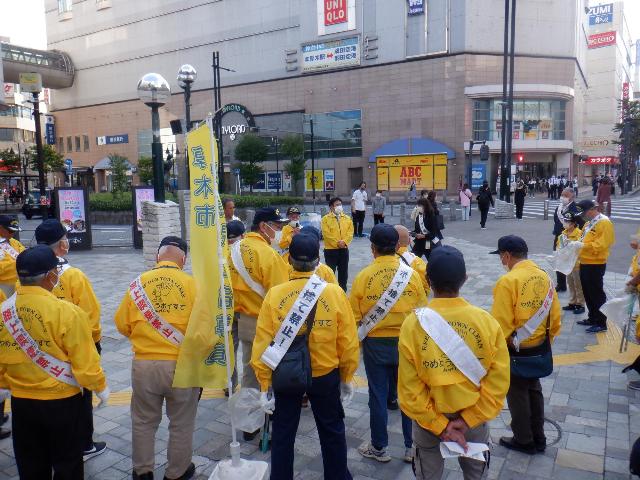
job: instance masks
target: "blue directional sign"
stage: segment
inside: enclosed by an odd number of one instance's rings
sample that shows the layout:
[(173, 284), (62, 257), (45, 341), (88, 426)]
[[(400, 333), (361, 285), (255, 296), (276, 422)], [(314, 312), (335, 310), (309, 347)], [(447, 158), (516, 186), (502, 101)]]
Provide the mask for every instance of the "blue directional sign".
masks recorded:
[(66, 168), (66, 172), (67, 174), (71, 174), (73, 170), (72, 169), (72, 165), (73, 163), (71, 158), (67, 158), (64, 162)]
[(600, 5), (589, 7), (589, 25), (598, 25), (606, 23), (611, 23), (613, 20), (613, 4), (612, 3), (608, 4)]

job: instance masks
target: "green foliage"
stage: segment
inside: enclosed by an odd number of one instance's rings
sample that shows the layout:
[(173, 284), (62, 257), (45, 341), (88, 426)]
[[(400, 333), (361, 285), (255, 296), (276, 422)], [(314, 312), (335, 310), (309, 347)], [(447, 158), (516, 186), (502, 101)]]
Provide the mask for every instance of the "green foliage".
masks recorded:
[[(43, 164), (45, 173), (56, 172), (64, 170), (64, 160), (62, 155), (55, 150), (53, 146), (44, 143), (43, 148)], [(27, 150), (26, 155), (28, 155), (29, 166), (34, 171), (38, 171), (37, 155), (36, 147), (34, 146)]]
[(298, 187), (299, 181), (303, 179), (306, 161), (304, 157), (304, 143), (302, 135), (289, 135), (285, 137), (281, 148), (284, 156), (289, 158), (290, 162), (285, 167), (285, 171), (290, 174), (291, 177), (294, 194), (299, 194)]
[(249, 134), (243, 136), (236, 147), (235, 152), (235, 157), (240, 163), (240, 175), (244, 183), (249, 185), (251, 191), (260, 178), (264, 170), (261, 165), (267, 158), (268, 154), (268, 148), (264, 141), (255, 135)]
[[(628, 105), (626, 115), (631, 121), (631, 149), (633, 158), (636, 158), (640, 152), (640, 101), (638, 100), (627, 101)], [(613, 131), (614, 132), (619, 134), (619, 140), (614, 141), (614, 143), (624, 145), (624, 139), (623, 135), (624, 123), (620, 122), (615, 124)], [(624, 108), (623, 101), (619, 101), (619, 109), (621, 110)]]
[[(110, 193), (94, 193), (90, 195), (89, 202), (89, 206), (92, 211), (132, 211), (132, 198), (130, 190), (129, 192), (125, 192), (116, 197), (115, 197)], [(176, 196), (166, 191), (165, 195), (167, 200), (173, 201), (177, 203), (178, 201)]]
[(233, 199), (235, 204), (236, 208), (259, 208), (271, 206), (279, 206), (300, 205), (304, 204), (304, 198), (299, 197), (287, 196), (254, 195), (224, 195), (224, 197)]
[(143, 184), (150, 185), (153, 179), (153, 168), (152, 170), (153, 161), (151, 157), (145, 156), (139, 157), (138, 166), (138, 170), (137, 172), (141, 183)]
[(15, 173), (20, 172), (21, 168), (21, 160), (18, 154), (12, 149), (6, 149), (0, 152), (0, 168), (7, 172), (11, 173)]
[(110, 167), (112, 182), (112, 192), (114, 197), (116, 197), (128, 190), (128, 182), (127, 175), (128, 165), (127, 158), (116, 154), (110, 154), (108, 157), (110, 161)]

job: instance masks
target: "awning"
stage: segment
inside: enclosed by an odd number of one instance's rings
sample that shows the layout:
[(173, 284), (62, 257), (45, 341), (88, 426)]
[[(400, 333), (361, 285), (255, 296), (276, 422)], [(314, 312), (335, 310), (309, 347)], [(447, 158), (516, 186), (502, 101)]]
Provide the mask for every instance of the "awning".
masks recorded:
[(455, 159), (456, 155), (455, 151), (444, 144), (435, 140), (428, 138), (413, 137), (391, 141), (381, 146), (372, 153), (369, 158), (369, 163), (375, 163), (378, 156), (391, 155), (412, 155), (446, 153), (449, 160)]
[[(93, 167), (94, 171), (97, 170), (111, 170), (111, 161), (109, 157), (104, 157), (104, 158), (97, 162), (95, 166)], [(127, 160), (126, 162), (127, 166), (127, 170), (132, 170), (134, 166)]]

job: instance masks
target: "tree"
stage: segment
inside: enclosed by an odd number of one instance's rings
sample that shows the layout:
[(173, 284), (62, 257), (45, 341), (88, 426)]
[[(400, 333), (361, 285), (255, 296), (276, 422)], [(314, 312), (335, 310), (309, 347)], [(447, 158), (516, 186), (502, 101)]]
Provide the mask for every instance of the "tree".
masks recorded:
[(12, 149), (6, 149), (0, 152), (0, 171), (11, 173), (15, 173), (20, 172), (21, 168), (21, 159), (19, 155)]
[(127, 158), (116, 154), (110, 154), (108, 157), (110, 161), (110, 168), (112, 180), (112, 192), (115, 197), (124, 192), (127, 191), (128, 183), (127, 175), (126, 175), (128, 168), (128, 163)]
[(285, 170), (291, 177), (294, 194), (298, 196), (299, 185), (299, 181), (304, 178), (304, 174), (306, 162), (304, 155), (304, 143), (302, 135), (287, 135), (284, 139), (281, 148), (281, 150), (284, 156), (289, 159), (289, 163), (285, 166)]
[(242, 179), (250, 188), (250, 192), (253, 192), (253, 188), (265, 171), (261, 165), (267, 158), (268, 152), (268, 148), (264, 141), (255, 135), (247, 134), (242, 137), (235, 149), (235, 157), (240, 163), (240, 175)]
[[(624, 100), (619, 102), (619, 109), (621, 112), (621, 116), (628, 120), (628, 126), (630, 155), (623, 159), (626, 161), (622, 164), (627, 166), (627, 182), (625, 192), (631, 188), (632, 180), (635, 176), (636, 166), (636, 160), (640, 154), (640, 101), (636, 100)], [(622, 145), (624, 150), (626, 146), (625, 137), (625, 122), (617, 122), (613, 128), (613, 132), (619, 134), (619, 140), (614, 140), (614, 144)], [(626, 155), (623, 149), (622, 155)]]
[(152, 183), (153, 177), (153, 161), (151, 157), (145, 156), (139, 157), (138, 166), (138, 175), (141, 183), (148, 185)]
[[(43, 157), (44, 173), (57, 172), (64, 170), (64, 161), (63, 156), (59, 153), (51, 145), (45, 144), (43, 146)], [(35, 171), (38, 171), (37, 153), (35, 145), (25, 152), (28, 155), (30, 168)]]

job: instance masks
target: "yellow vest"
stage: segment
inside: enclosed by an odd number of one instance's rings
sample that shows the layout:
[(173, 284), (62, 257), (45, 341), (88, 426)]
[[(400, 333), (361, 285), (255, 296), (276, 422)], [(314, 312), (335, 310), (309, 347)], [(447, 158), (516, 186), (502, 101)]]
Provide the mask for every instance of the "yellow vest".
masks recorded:
[[(0, 283), (14, 285), (18, 280), (16, 268), (16, 260), (6, 253), (0, 251), (0, 273)], [(19, 253), (20, 253), (26, 249), (18, 240), (11, 238), (8, 243)]]
[[(426, 275), (427, 263), (421, 258), (416, 255), (410, 266), (418, 273), (426, 295), (428, 297), (430, 290), (430, 286)], [(397, 251), (398, 255), (402, 255), (408, 251), (408, 247), (401, 247)]]
[(353, 239), (353, 220), (343, 213), (339, 215), (339, 220), (333, 212), (330, 212), (321, 219), (321, 228), (325, 249), (338, 249), (338, 241), (342, 240), (346, 243), (347, 247)]

